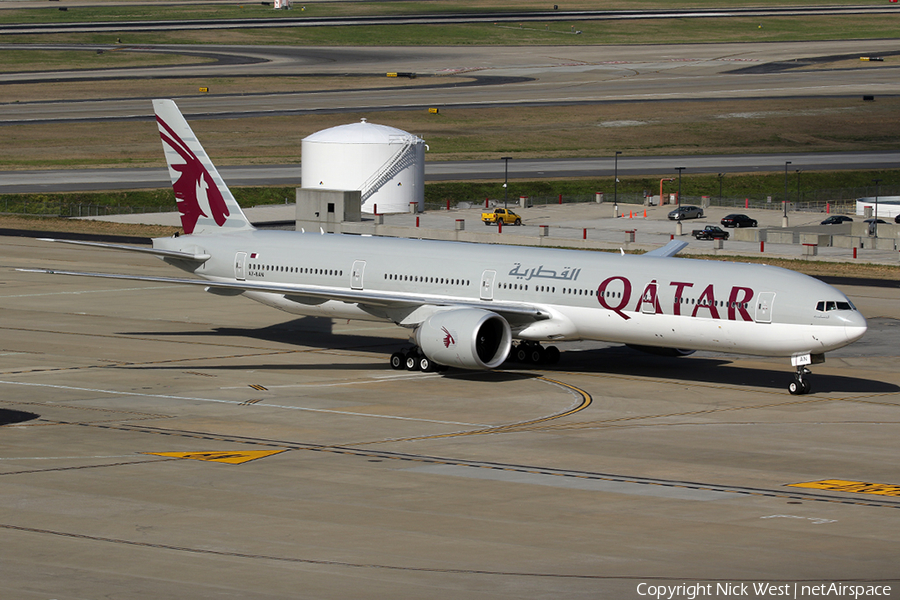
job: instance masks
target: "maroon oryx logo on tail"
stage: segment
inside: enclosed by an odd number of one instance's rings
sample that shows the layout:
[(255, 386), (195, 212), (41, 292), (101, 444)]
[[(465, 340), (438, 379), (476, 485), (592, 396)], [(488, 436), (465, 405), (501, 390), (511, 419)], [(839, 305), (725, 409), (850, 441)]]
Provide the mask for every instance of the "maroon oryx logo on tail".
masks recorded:
[(214, 219), (217, 225), (222, 226), (230, 214), (220, 190), (205, 167), (184, 141), (157, 115), (157, 122), (166, 132), (160, 131), (161, 139), (183, 158), (184, 164), (171, 164), (170, 168), (181, 174), (173, 186), (185, 234), (192, 234), (200, 216)]
[(442, 330), (445, 334), (443, 341), (445, 348), (449, 348), (451, 345), (455, 345), (456, 341), (452, 335), (447, 329), (446, 327), (442, 327)]

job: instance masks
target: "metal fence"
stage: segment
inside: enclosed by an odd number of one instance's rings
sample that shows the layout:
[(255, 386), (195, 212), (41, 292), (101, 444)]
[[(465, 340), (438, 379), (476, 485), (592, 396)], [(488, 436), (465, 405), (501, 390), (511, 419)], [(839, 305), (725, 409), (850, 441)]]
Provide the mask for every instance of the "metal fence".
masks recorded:
[[(842, 213), (855, 213), (857, 198), (867, 197), (866, 188), (854, 188), (846, 190), (823, 190), (801, 195), (801, 201), (792, 200), (788, 203), (787, 210), (792, 211)], [(680, 204), (706, 207), (711, 206), (750, 210), (784, 210), (781, 197), (752, 195), (743, 197), (696, 196), (682, 196)], [(536, 196), (528, 197), (532, 206), (578, 203), (592, 203), (597, 201), (595, 194), (579, 195), (567, 195), (562, 194), (553, 196)], [(455, 203), (446, 201), (426, 203), (426, 210), (437, 210), (451, 208), (470, 208), (485, 207), (491, 209), (504, 206), (504, 199), (492, 198), (485, 200)], [(623, 205), (644, 205), (650, 201), (654, 203), (658, 201), (658, 196), (647, 197), (639, 193), (618, 193), (616, 202)], [(511, 209), (519, 206), (519, 197), (507, 199), (506, 203)], [(612, 195), (604, 194), (603, 203), (612, 204), (614, 200)], [(897, 195), (888, 190), (879, 190), (880, 196)], [(871, 191), (874, 196), (874, 187)]]

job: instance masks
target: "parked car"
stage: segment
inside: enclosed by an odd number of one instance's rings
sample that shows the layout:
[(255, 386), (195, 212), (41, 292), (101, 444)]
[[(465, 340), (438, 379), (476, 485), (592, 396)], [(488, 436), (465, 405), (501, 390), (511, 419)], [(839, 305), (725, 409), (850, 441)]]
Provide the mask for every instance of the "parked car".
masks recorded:
[(702, 229), (693, 231), (692, 234), (697, 240), (705, 240), (720, 239), (727, 240), (730, 234), (717, 226), (712, 225), (708, 225)]
[(863, 221), (868, 224), (868, 231), (869, 235), (873, 235), (876, 230), (876, 224), (887, 224), (887, 222), (881, 219), (870, 218)]
[(482, 212), (482, 220), (485, 225), (495, 225), (501, 222), (506, 225), (511, 224), (518, 226), (522, 224), (522, 220), (521, 217), (512, 211), (502, 208), (497, 208), (494, 212)]
[(895, 220), (894, 218), (895, 223), (900, 223), (900, 215), (899, 213), (896, 217), (895, 215)]
[(757, 221), (743, 214), (730, 214), (721, 220), (721, 224), (725, 227), (757, 227)]
[(852, 222), (853, 220), (852, 218), (842, 215), (832, 215), (821, 222), (821, 225), (828, 225), (839, 224), (847, 222)]
[(696, 218), (703, 218), (704, 216), (703, 210), (700, 207), (687, 205), (685, 206), (680, 206), (674, 210), (668, 213), (668, 219), (673, 220), (680, 220)]

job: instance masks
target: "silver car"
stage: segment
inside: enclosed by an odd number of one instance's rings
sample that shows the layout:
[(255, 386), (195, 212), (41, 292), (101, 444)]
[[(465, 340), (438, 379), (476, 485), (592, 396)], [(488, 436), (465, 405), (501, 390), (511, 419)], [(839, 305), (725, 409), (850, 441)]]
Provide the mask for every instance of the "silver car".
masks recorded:
[(680, 220), (696, 218), (703, 218), (704, 216), (703, 210), (699, 207), (687, 205), (685, 206), (681, 206), (668, 213), (668, 219), (673, 220)]

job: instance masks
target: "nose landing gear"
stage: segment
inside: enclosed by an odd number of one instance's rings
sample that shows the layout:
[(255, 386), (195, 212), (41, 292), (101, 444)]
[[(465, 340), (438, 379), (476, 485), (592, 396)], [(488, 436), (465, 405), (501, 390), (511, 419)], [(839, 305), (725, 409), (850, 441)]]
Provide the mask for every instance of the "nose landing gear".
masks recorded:
[(794, 381), (789, 384), (789, 392), (793, 395), (801, 395), (808, 394), (811, 390), (811, 384), (805, 377), (811, 374), (810, 370), (804, 366), (798, 366)]

